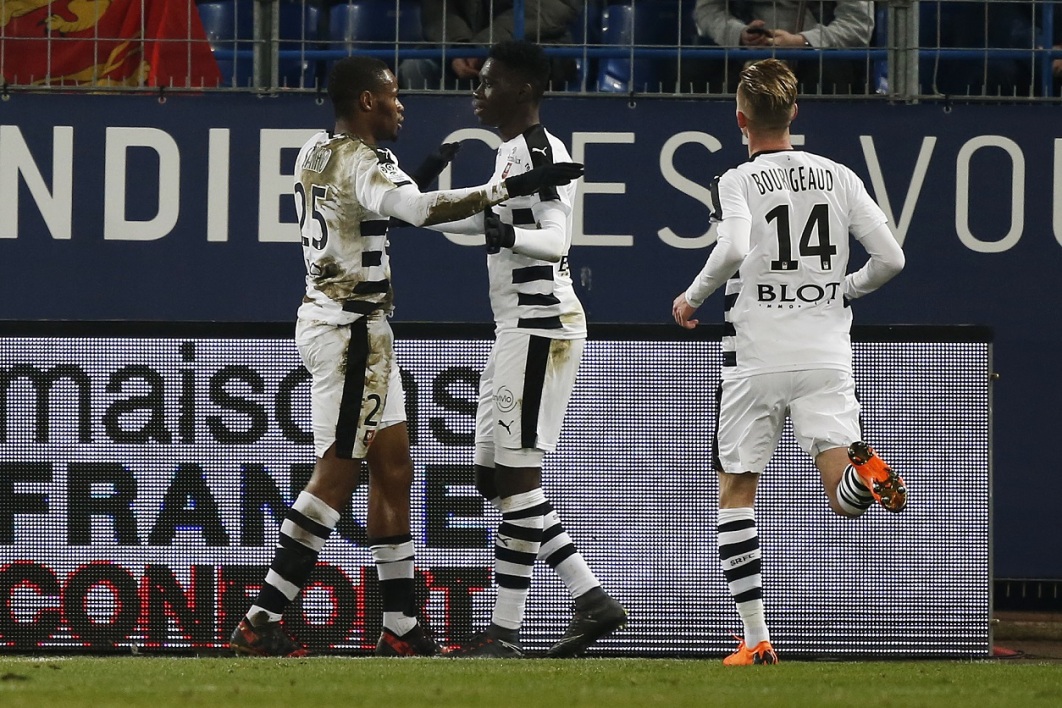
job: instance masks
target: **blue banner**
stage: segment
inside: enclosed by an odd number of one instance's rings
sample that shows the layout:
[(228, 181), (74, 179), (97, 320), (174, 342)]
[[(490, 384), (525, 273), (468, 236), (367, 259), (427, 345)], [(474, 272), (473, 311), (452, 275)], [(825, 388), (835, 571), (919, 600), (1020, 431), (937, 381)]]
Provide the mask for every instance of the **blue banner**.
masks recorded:
[[(302, 260), (289, 190), (295, 154), (310, 132), (332, 126), (330, 107), (309, 94), (264, 98), (240, 94), (168, 97), (17, 94), (0, 103), (0, 240), (2, 319), (292, 321), (303, 291)], [(907, 268), (888, 288), (854, 304), (857, 323), (980, 324), (995, 330), (994, 510), (997, 577), (1062, 577), (1062, 543), (1053, 523), (1055, 403), (1062, 395), (1057, 274), (1062, 264), (1062, 143), (1057, 106), (904, 105), (806, 100), (793, 127), (796, 145), (844, 162), (854, 169), (889, 216), (907, 255)], [(669, 321), (670, 303), (700, 269), (715, 237), (708, 224), (708, 185), (713, 175), (747, 158), (730, 101), (557, 97), (543, 103), (543, 120), (587, 166), (577, 210), (571, 269), (591, 322), (661, 323)], [(482, 247), (426, 230), (402, 229), (390, 234), (398, 321), (489, 321)], [(405, 96), (406, 121), (395, 151), (409, 169), (439, 142), (460, 138), (465, 142), (443, 186), (480, 184), (491, 175), (496, 135), (476, 124), (467, 96)], [(722, 301), (706, 302), (702, 320), (722, 320)], [(963, 481), (954, 479), (954, 504), (963, 505)], [(941, 457), (936, 473), (950, 475), (947, 459)], [(891, 441), (873, 441), (886, 452)]]

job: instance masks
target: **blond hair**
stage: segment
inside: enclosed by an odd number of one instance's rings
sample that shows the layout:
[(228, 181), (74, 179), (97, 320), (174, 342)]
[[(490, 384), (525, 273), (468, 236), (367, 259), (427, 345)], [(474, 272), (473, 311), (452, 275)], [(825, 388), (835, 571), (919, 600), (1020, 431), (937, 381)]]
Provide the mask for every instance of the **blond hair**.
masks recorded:
[(742, 111), (753, 129), (770, 132), (785, 131), (792, 121), (797, 94), (797, 79), (787, 64), (777, 59), (766, 59), (749, 64), (741, 72), (737, 92)]

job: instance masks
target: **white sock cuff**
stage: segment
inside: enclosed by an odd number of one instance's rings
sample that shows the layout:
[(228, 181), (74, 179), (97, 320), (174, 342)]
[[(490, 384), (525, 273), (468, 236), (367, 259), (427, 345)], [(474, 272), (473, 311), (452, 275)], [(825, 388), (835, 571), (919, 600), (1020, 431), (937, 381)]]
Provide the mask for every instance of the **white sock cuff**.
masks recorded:
[(376, 564), (386, 563), (390, 563), (407, 560), (412, 561), (415, 554), (413, 540), (407, 541), (395, 544), (388, 544), (372, 545), (370, 549), (373, 558)]
[(741, 520), (751, 520), (755, 522), (755, 510), (751, 507), (744, 507), (740, 508), (718, 509), (718, 525)]
[(292, 508), (309, 518), (333, 530), (340, 519), (340, 512), (332, 508), (320, 499), (306, 491), (302, 491), (292, 506)]
[(503, 513), (507, 513), (531, 508), (547, 502), (543, 489), (540, 487), (530, 491), (516, 494), (509, 497), (502, 498), (500, 501), (500, 507)]

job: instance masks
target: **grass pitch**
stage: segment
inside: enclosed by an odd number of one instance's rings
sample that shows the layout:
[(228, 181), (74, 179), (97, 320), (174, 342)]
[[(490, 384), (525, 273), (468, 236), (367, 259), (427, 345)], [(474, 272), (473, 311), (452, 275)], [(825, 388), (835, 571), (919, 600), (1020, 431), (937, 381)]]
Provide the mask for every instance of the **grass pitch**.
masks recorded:
[(984, 661), (866, 662), (788, 662), (768, 667), (724, 668), (718, 660), (618, 659), (556, 660), (476, 660), (341, 658), (273, 659), (121, 657), (36, 658), (0, 656), (0, 706), (7, 708), (64, 706), (231, 707), (345, 706), (499, 708), (542, 706), (549, 708), (612, 708), (664, 706), (845, 706), (949, 706), (1059, 706), (1062, 701), (1062, 664)]

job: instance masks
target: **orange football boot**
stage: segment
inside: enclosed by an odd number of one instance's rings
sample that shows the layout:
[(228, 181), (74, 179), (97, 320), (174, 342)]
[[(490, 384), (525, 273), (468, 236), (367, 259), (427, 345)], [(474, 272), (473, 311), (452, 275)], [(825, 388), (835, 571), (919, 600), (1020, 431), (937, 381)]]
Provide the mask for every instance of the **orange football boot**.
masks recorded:
[(735, 652), (724, 658), (723, 662), (724, 666), (738, 666), (775, 664), (779, 663), (777, 655), (769, 641), (761, 641), (751, 650), (747, 647), (744, 640), (740, 639), (738, 648)]
[(875, 453), (874, 449), (863, 442), (859, 441), (852, 444), (848, 449), (847, 454), (855, 470), (876, 501), (888, 511), (896, 513), (903, 511), (907, 503), (907, 490), (901, 477)]

